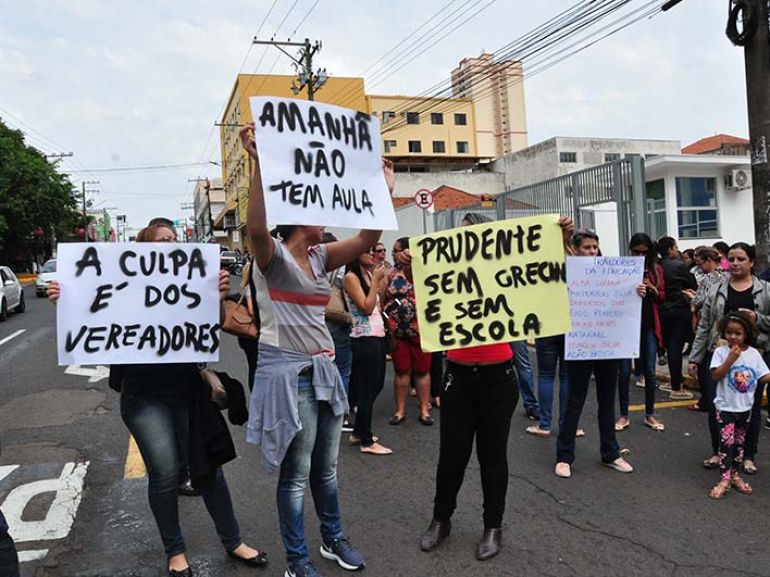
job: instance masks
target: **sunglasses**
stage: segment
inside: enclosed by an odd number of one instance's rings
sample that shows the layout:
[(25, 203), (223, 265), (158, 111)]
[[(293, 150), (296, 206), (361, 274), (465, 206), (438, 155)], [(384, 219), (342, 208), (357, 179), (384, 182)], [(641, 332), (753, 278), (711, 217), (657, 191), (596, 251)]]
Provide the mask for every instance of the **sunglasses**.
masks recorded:
[(386, 251), (386, 249), (382, 248), (384, 249), (376, 249), (371, 252), (375, 253), (385, 253)]

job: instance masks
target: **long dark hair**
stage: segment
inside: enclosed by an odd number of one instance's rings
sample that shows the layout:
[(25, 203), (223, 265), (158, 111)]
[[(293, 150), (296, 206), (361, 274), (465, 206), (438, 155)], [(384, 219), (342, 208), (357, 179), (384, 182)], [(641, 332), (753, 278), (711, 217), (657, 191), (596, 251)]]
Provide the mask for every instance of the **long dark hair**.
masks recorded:
[(370, 285), (366, 278), (360, 262), (358, 257), (350, 263), (346, 265), (345, 274), (352, 272), (358, 279), (361, 285), (363, 292), (367, 296), (370, 290)]
[(658, 252), (662, 260), (663, 259), (669, 258), (669, 253), (672, 248), (676, 245), (676, 240), (669, 236), (664, 236), (659, 239), (657, 244), (658, 248)]
[(658, 263), (658, 248), (653, 240), (645, 233), (636, 233), (631, 238), (629, 242), (629, 249), (631, 249), (635, 246), (642, 245), (647, 247), (648, 251), (645, 257), (645, 268), (648, 272), (652, 281), (656, 287), (659, 283), (659, 279), (657, 267)]
[(299, 225), (279, 225), (270, 231), (270, 235), (276, 238), (280, 238), (281, 241), (286, 242), (289, 238), (299, 227)]
[(718, 326), (719, 333), (722, 338), (726, 338), (726, 332), (727, 324), (734, 322), (741, 324), (743, 326), (746, 337), (744, 344), (751, 346), (754, 346), (757, 329), (747, 313), (740, 311), (733, 311), (726, 314), (720, 319)]

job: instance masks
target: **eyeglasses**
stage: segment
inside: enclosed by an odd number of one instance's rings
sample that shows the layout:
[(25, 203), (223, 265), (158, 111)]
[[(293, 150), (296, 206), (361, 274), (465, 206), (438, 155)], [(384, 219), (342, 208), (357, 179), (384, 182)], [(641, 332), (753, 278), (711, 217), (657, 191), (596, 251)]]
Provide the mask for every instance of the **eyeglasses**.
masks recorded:
[(383, 249), (376, 249), (371, 252), (375, 253), (386, 253), (386, 249), (382, 248)]

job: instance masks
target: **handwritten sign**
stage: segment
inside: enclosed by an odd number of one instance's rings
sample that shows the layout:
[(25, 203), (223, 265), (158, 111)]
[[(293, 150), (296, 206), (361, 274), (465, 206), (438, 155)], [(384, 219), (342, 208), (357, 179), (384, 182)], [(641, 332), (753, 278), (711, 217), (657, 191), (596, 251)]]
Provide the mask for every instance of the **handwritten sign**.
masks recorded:
[(250, 101), (256, 128), (256, 134), (267, 219), (270, 224), (300, 224), (372, 229), (397, 230), (398, 226), (390, 195), (381, 168), (379, 120), (373, 116), (345, 108), (309, 101), (272, 97), (253, 97)]
[(627, 359), (639, 357), (642, 300), (635, 291), (642, 282), (644, 271), (644, 257), (568, 257), (567, 262), (567, 276), (569, 287), (570, 311), (572, 322), (572, 331), (567, 334), (565, 342), (565, 359), (571, 360)]
[(219, 245), (203, 244), (152, 243), (74, 243), (60, 244), (57, 260), (57, 278), (62, 288), (57, 307), (57, 343), (59, 365), (206, 362), (218, 360), (220, 344), (219, 305)]
[(555, 214), (463, 227), (417, 237), (410, 241), (413, 254), (412, 265), (422, 348), (426, 351), (437, 351), (561, 334), (569, 330), (569, 313), (562, 234)]

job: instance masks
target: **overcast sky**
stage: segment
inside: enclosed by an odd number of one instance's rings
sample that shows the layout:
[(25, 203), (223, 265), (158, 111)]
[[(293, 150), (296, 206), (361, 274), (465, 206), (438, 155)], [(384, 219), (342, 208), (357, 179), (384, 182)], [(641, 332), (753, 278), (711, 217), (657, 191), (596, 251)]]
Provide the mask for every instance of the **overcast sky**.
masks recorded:
[[(47, 153), (73, 151), (76, 156), (61, 163), (80, 187), (80, 179), (99, 179), (97, 204), (128, 215), (129, 225), (140, 227), (153, 215), (192, 216), (179, 205), (192, 200), (192, 177), (220, 175), (215, 165), (130, 173), (86, 173), (84, 169), (219, 161), (218, 132), (211, 133), (212, 124), (219, 118), (249, 45), (274, 0), (136, 0), (130, 3), (101, 0), (0, 0), (0, 117), (10, 126), (24, 130), (30, 143)], [(732, 46), (724, 35), (727, 0), (686, 0), (669, 12), (638, 23), (524, 82), (530, 145), (553, 136), (580, 136), (677, 139), (684, 145), (717, 132), (748, 136), (742, 50)], [(338, 77), (359, 75), (450, 0), (278, 0), (259, 37), (269, 38), (286, 18), (275, 38), (286, 39), (308, 15), (292, 39), (312, 38), (324, 42), (316, 62)], [(467, 6), (488, 7), (452, 34), (408, 63), (389, 79), (375, 85), (366, 75), (368, 93), (418, 94), (445, 79), (462, 58), (494, 51), (572, 5), (577, 0), (474, 0)], [(268, 73), (279, 55), (272, 73), (291, 74), (290, 61), (273, 48), (253, 47), (243, 66), (243, 73)], [(631, 5), (642, 5), (648, 0), (632, 0)]]

